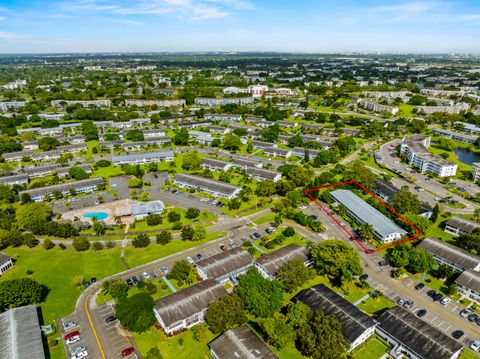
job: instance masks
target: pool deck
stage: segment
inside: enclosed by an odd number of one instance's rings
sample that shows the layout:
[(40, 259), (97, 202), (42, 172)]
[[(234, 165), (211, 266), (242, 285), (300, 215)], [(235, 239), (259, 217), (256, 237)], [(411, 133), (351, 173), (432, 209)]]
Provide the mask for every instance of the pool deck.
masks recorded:
[(93, 212), (104, 212), (108, 214), (108, 217), (104, 221), (107, 225), (111, 225), (115, 224), (115, 217), (120, 215), (122, 223), (126, 224), (133, 223), (134, 220), (132, 216), (129, 215), (131, 211), (131, 206), (133, 203), (133, 199), (125, 199), (116, 201), (97, 205), (67, 212), (62, 215), (62, 219), (74, 221), (78, 219), (86, 222), (93, 223), (93, 219), (84, 217), (84, 215)]

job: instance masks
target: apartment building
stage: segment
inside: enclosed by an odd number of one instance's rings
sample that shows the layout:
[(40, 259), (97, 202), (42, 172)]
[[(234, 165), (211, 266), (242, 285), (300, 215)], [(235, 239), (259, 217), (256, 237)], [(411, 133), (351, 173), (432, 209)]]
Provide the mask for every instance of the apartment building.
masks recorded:
[(221, 106), (229, 104), (248, 105), (250, 105), (254, 103), (254, 99), (253, 97), (249, 97), (227, 98), (205, 98), (201, 97), (203, 98), (195, 98), (195, 101), (194, 101), (196, 105), (213, 106)]
[(457, 164), (451, 162), (440, 157), (435, 156), (428, 152), (427, 148), (430, 146), (431, 139), (427, 136), (419, 135), (415, 135), (409, 138), (404, 138), (401, 143), (400, 152), (406, 155), (408, 164), (418, 169), (422, 173), (426, 172), (431, 173), (440, 177), (444, 177), (455, 176), (457, 171)]
[(17, 110), (24, 107), (27, 103), (27, 101), (7, 101), (3, 102), (0, 102), (0, 110), (1, 112), (5, 112), (13, 110)]
[(174, 178), (174, 183), (183, 188), (192, 188), (199, 191), (208, 193), (215, 197), (231, 199), (236, 197), (240, 192), (243, 186), (235, 186), (224, 182), (211, 179), (200, 176), (187, 174), (177, 174)]
[(438, 128), (432, 128), (432, 133), (435, 135), (454, 140), (470, 144), (474, 144), (475, 142), (478, 137), (477, 136), (461, 133), (454, 131)]
[(60, 108), (64, 108), (64, 106), (76, 105), (80, 105), (83, 107), (88, 107), (92, 106), (99, 107), (106, 107), (110, 108), (111, 104), (110, 100), (85, 100), (87, 101), (81, 100), (52, 100), (51, 102), (51, 106), (53, 107)]
[(149, 106), (149, 107), (153, 106), (162, 107), (181, 107), (186, 105), (186, 101), (183, 99), (179, 99), (157, 100), (146, 100), (130, 99), (126, 99), (125, 102), (125, 106), (129, 107), (130, 106), (144, 107)]
[(379, 113), (383, 112), (387, 112), (393, 115), (397, 114), (399, 110), (398, 107), (379, 104), (365, 99), (359, 99), (358, 101), (358, 105), (363, 108), (368, 110), (371, 111)]
[(112, 161), (114, 165), (129, 164), (143, 164), (155, 162), (161, 162), (165, 161), (168, 162), (174, 160), (174, 153), (170, 149), (166, 151), (147, 152), (141, 153), (136, 153), (124, 155), (118, 155), (112, 156)]

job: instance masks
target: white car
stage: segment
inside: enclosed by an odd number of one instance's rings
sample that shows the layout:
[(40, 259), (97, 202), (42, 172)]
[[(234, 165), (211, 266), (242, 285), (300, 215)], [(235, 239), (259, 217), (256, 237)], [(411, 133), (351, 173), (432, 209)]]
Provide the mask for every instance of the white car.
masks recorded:
[(78, 322), (74, 321), (73, 321), (66, 323), (64, 326), (64, 330), (67, 331), (72, 329), (76, 327), (77, 325), (78, 327)]
[(81, 352), (87, 351), (86, 350), (86, 346), (82, 345), (82, 346), (77, 347), (71, 350), (71, 352), (72, 356), (73, 356)]
[(143, 272), (142, 274), (143, 278), (148, 279), (150, 278), (150, 274), (147, 272)]
[(191, 257), (187, 257), (186, 259), (189, 264), (193, 265), (195, 263)]
[(71, 355), (71, 359), (80, 359), (84, 358), (88, 356), (88, 352), (85, 350), (80, 352), (79, 352), (76, 354), (72, 356)]
[(450, 298), (446, 297), (444, 298), (439, 302), (443, 305), (447, 305), (451, 300)]
[(69, 345), (73, 344), (79, 341), (80, 340), (80, 336), (79, 335), (75, 335), (77, 336), (74, 336), (70, 338), (66, 341), (66, 344)]
[(479, 340), (475, 340), (471, 342), (469, 346), (471, 350), (476, 351), (478, 351), (480, 348), (480, 342)]

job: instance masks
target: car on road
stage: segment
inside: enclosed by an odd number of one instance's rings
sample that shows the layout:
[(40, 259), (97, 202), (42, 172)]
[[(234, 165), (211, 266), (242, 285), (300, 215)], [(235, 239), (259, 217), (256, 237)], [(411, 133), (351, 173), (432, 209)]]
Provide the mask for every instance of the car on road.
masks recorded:
[(88, 352), (85, 350), (80, 352), (79, 352), (74, 355), (71, 356), (71, 359), (80, 359), (84, 358), (88, 356)]
[(450, 298), (446, 297), (444, 298), (439, 302), (443, 305), (447, 305), (451, 300)]
[(416, 290), (420, 290), (425, 287), (425, 284), (421, 283), (418, 283), (415, 287)]
[(469, 348), (474, 351), (478, 351), (480, 348), (480, 342), (479, 340), (475, 340), (470, 343)]
[(404, 304), (403, 303), (403, 307), (406, 309), (408, 309), (412, 308), (412, 307), (414, 303), (414, 302), (410, 300), (406, 300)]
[(71, 354), (73, 355), (77, 355), (76, 354), (81, 352), (86, 351), (86, 346), (82, 345), (82, 346), (77, 347), (71, 350)]
[(459, 314), (461, 317), (465, 318), (469, 316), (471, 313), (472, 315), (472, 311), (470, 309), (466, 308), (467, 309), (463, 309)]
[(150, 277), (150, 273), (148, 272), (144, 272), (143, 271), (142, 276), (144, 279), (149, 279)]
[(389, 263), (387, 260), (383, 260), (377, 263), (381, 266), (385, 266), (389, 265)]
[(464, 332), (460, 330), (455, 330), (452, 334), (453, 338), (458, 339), (460, 339), (464, 334)]
[(80, 334), (79, 331), (74, 331), (70, 333), (69, 333), (64, 336), (64, 339), (67, 340), (71, 338), (71, 337), (78, 336)]
[(475, 313), (470, 314), (467, 318), (468, 320), (468, 321), (472, 322), (476, 322), (479, 318), (479, 316)]
[(124, 349), (121, 353), (122, 357), (127, 357), (133, 354), (135, 351), (133, 347), (131, 347)]
[(80, 340), (80, 336), (78, 335), (71, 337), (70, 338), (66, 340), (66, 344), (69, 345), (73, 344), (79, 341)]
[(113, 315), (110, 316), (106, 318), (106, 323), (111, 323), (117, 320), (117, 318)]
[(64, 331), (68, 331), (76, 327), (79, 323), (75, 321), (73, 321), (66, 323), (64, 326)]

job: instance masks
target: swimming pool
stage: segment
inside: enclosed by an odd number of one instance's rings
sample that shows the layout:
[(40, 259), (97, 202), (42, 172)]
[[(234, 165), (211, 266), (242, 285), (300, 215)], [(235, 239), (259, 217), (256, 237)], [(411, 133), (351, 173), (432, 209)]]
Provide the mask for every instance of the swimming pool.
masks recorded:
[(108, 214), (105, 212), (91, 212), (84, 214), (83, 217), (91, 219), (95, 218), (100, 221), (105, 219), (108, 218)]

